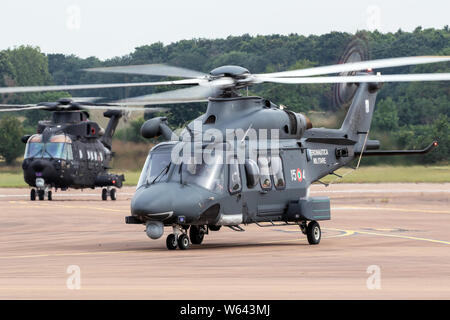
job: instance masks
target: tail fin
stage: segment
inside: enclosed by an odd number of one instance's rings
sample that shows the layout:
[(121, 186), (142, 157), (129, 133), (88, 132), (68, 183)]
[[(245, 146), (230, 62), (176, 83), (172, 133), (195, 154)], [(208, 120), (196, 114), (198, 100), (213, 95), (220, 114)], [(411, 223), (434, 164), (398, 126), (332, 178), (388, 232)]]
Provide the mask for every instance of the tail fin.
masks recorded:
[(122, 111), (118, 110), (107, 110), (103, 115), (108, 118), (110, 118), (106, 129), (104, 134), (101, 138), (101, 142), (105, 145), (105, 147), (111, 150), (112, 140), (112, 138), (114, 134), (119, 121), (122, 116)]
[(349, 139), (356, 141), (355, 151), (360, 151), (363, 147), (364, 141), (370, 129), (377, 93), (381, 86), (375, 83), (360, 83), (353, 99), (352, 103), (342, 124), (341, 131), (345, 132)]

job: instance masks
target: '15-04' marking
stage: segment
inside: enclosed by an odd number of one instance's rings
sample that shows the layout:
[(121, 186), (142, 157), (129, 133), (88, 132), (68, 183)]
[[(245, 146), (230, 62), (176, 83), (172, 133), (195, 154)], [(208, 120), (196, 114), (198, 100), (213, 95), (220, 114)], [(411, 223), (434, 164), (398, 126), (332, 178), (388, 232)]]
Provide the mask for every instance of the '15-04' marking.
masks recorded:
[(302, 170), (299, 168), (295, 169), (293, 169), (289, 172), (291, 172), (291, 181), (295, 181), (302, 182), (305, 177), (305, 170)]

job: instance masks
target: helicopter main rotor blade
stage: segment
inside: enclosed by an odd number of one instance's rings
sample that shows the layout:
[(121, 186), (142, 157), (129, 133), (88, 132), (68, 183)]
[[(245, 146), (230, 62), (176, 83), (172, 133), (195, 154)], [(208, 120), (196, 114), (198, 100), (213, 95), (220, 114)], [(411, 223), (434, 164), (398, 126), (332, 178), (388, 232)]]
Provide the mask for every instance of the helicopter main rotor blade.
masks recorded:
[(29, 110), (44, 109), (48, 108), (46, 106), (28, 105), (13, 105), (3, 104), (1, 105), (0, 106), (0, 112), (7, 112), (20, 111)]
[(222, 90), (220, 87), (212, 86), (197, 86), (193, 87), (175, 90), (167, 91), (159, 93), (141, 96), (119, 101), (117, 103), (130, 106), (139, 106), (144, 105), (163, 104), (182, 103), (203, 102), (208, 101), (208, 98), (217, 96)]
[(132, 107), (128, 107), (125, 105), (119, 105), (113, 106), (115, 105), (101, 106), (87, 106), (83, 105), (82, 107), (83, 109), (92, 110), (113, 110), (134, 111), (140, 111), (145, 113), (162, 112), (167, 111), (167, 108), (159, 108), (155, 107), (155, 108)]
[(418, 56), (414, 57), (406, 57), (371, 60), (340, 64), (295, 70), (281, 72), (253, 75), (257, 78), (268, 78), (301, 77), (322, 75), (336, 73), (356, 71), (361, 71), (371, 69), (377, 69), (402, 66), (423, 64), (450, 61), (450, 56)]
[(350, 76), (341, 76), (319, 77), (282, 78), (270, 78), (258, 77), (258, 80), (265, 82), (287, 84), (314, 84), (337, 83), (367, 83), (371, 82), (375, 83), (380, 82), (402, 82), (425, 81), (450, 81), (450, 73), (433, 73), (431, 74), (405, 74), (383, 75), (372, 75)]
[(73, 102), (78, 103), (92, 103), (98, 100), (103, 99), (103, 97), (71, 97), (66, 99), (71, 99)]
[(84, 69), (84, 71), (90, 72), (109, 73), (129, 74), (144, 75), (167, 76), (172, 77), (193, 78), (197, 78), (206, 77), (206, 74), (198, 71), (162, 64), (149, 64), (145, 65), (134, 65), (126, 66), (104, 67)]
[(98, 84), (71, 85), (49, 86), (41, 86), (19, 87), (0, 87), (0, 94), (11, 93), (39, 92), (50, 91), (82, 90), (93, 89), (113, 88), (136, 87), (154, 86), (165, 85), (197, 85), (207, 80), (199, 79), (186, 79), (182, 80), (169, 81), (155, 82), (149, 82), (127, 83)]

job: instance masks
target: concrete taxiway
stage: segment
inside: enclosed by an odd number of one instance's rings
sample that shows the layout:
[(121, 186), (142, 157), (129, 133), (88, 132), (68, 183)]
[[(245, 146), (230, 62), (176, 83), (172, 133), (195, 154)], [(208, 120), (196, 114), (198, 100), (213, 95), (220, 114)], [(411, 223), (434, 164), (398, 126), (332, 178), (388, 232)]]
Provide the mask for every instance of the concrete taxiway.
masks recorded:
[(311, 195), (329, 195), (332, 199), (332, 220), (321, 222), (323, 234), (320, 245), (311, 247), (297, 226), (261, 228), (254, 225), (244, 226), (246, 232), (237, 232), (225, 228), (207, 235), (202, 245), (192, 247), (186, 251), (168, 251), (165, 247), (165, 236), (155, 241), (146, 237), (143, 225), (126, 225), (123, 218), (129, 214), (129, 205), (134, 188), (120, 189), (117, 201), (100, 201), (100, 190), (71, 191), (54, 193), (54, 201), (29, 201), (28, 189), (0, 189), (0, 299), (259, 299), (418, 299), (450, 299), (450, 184), (338, 184), (328, 187), (313, 185)]

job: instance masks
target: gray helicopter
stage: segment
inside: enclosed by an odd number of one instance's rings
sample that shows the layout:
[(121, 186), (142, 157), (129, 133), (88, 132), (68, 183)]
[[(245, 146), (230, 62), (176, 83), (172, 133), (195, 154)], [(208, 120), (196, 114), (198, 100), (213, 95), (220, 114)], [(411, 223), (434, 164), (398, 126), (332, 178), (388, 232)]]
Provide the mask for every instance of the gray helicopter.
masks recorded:
[[(433, 141), (425, 150), (379, 150), (380, 142), (368, 138), (377, 93), (383, 81), (403, 81), (415, 76), (415, 80), (431, 80), (430, 76), (442, 77), (444, 75), (410, 75), (388, 76), (375, 75), (371, 70), (350, 75), (325, 78), (299, 78), (298, 75), (318, 74), (321, 68), (276, 74), (269, 80), (282, 83), (292, 83), (314, 81), (343, 81), (335, 89), (338, 99), (352, 102), (340, 129), (313, 128), (311, 122), (306, 116), (276, 105), (268, 100), (258, 97), (241, 96), (236, 89), (267, 79), (268, 75), (251, 75), (247, 69), (236, 66), (225, 66), (213, 70), (208, 76), (211, 82), (232, 80), (232, 84), (221, 88), (213, 96), (209, 95), (207, 112), (191, 122), (180, 136), (175, 135), (167, 125), (167, 119), (163, 117), (150, 119), (141, 127), (141, 134), (146, 138), (153, 138), (161, 135), (168, 141), (160, 143), (151, 149), (131, 203), (131, 216), (126, 217), (126, 224), (146, 224), (146, 234), (153, 239), (161, 238), (165, 226), (173, 228), (173, 232), (167, 236), (166, 243), (168, 249), (187, 249), (191, 243), (201, 244), (206, 234), (226, 226), (236, 231), (244, 231), (240, 225), (254, 223), (261, 227), (293, 224), (298, 225), (310, 244), (319, 244), (321, 237), (319, 221), (330, 220), (330, 197), (313, 197), (308, 194), (310, 185), (363, 155), (400, 155), (425, 154), (438, 145)], [(380, 67), (389, 61), (355, 62), (328, 68), (327, 72), (368, 69), (376, 65)], [(166, 99), (172, 103), (178, 99), (178, 92), (164, 93), (131, 100), (145, 99), (148, 103), (159, 99)], [(183, 98), (190, 89), (181, 89)]]
[[(189, 123), (179, 136), (172, 132), (165, 117), (152, 118), (142, 125), (141, 134), (146, 138), (163, 137), (165, 141), (154, 146), (150, 151), (131, 202), (131, 215), (125, 218), (126, 224), (144, 224), (149, 237), (155, 240), (163, 236), (165, 226), (173, 229), (166, 239), (167, 249), (186, 249), (192, 244), (201, 244), (206, 234), (225, 226), (237, 231), (244, 231), (241, 225), (254, 223), (261, 227), (279, 225), (298, 225), (310, 244), (319, 244), (321, 237), (319, 221), (330, 220), (330, 199), (326, 197), (312, 197), (309, 193), (310, 185), (364, 155), (409, 155), (426, 153), (438, 145), (435, 141), (423, 150), (381, 150), (379, 141), (368, 139), (377, 94), (383, 82), (416, 81), (450, 81), (450, 73), (381, 75), (372, 70), (402, 66), (450, 61), (449, 56), (407, 57), (366, 61), (362, 52), (350, 48), (340, 64), (320, 67), (265, 74), (251, 74), (247, 69), (237, 66), (224, 66), (214, 69), (208, 74), (166, 65), (146, 65), (97, 68), (86, 70), (92, 72), (135, 74), (180, 77), (187, 79), (169, 81), (134, 83), (82, 85), (42, 87), (9, 88), (18, 92), (33, 91), (168, 85), (195, 85), (188, 88), (137, 97), (118, 102), (129, 106), (182, 103), (208, 101), (207, 112)], [(242, 95), (240, 90), (260, 83), (298, 84), (321, 83), (333, 83), (336, 100), (351, 104), (340, 129), (315, 128), (305, 115), (296, 113), (263, 98)], [(321, 75), (338, 74), (334, 76)]]

